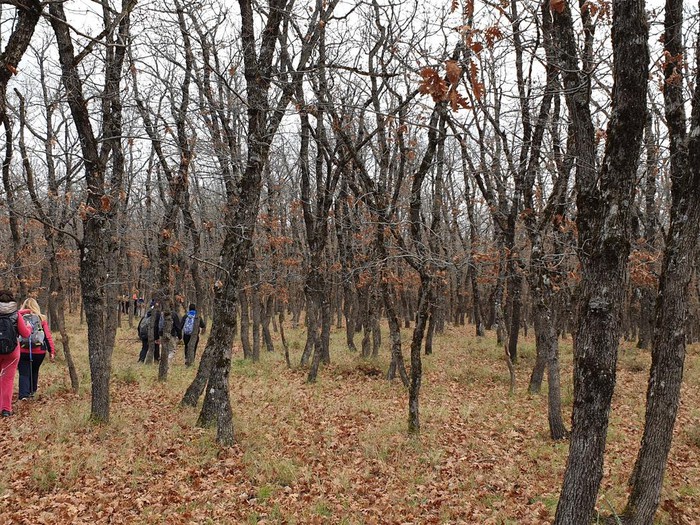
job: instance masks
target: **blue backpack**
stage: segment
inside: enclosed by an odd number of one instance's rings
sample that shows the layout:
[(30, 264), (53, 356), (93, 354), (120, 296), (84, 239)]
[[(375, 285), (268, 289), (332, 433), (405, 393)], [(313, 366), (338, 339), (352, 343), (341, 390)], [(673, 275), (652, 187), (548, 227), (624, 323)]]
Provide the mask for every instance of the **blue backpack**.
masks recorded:
[(187, 316), (183, 325), (183, 329), (182, 331), (184, 335), (190, 335), (193, 333), (194, 329), (196, 316), (196, 312), (190, 311)]

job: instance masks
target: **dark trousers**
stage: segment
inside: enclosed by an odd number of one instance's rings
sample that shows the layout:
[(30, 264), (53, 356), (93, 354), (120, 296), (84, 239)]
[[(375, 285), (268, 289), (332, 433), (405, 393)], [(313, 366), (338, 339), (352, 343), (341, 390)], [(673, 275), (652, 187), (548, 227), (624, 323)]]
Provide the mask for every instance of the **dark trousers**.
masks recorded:
[[(139, 357), (139, 362), (144, 362), (148, 351), (148, 340), (142, 338), (142, 348)], [(154, 344), (154, 360), (159, 362), (160, 356), (160, 349), (159, 344)]]
[(186, 366), (190, 366), (194, 363), (196, 354), (196, 350), (199, 342), (199, 338), (198, 336), (190, 352), (189, 347), (189, 343), (192, 336), (191, 334), (183, 334), (183, 340), (185, 347), (185, 362)]
[(19, 399), (26, 398), (34, 395), (37, 390), (39, 369), (45, 357), (46, 353), (33, 353), (30, 361), (30, 355), (26, 353), (21, 353), (18, 366), (19, 374)]

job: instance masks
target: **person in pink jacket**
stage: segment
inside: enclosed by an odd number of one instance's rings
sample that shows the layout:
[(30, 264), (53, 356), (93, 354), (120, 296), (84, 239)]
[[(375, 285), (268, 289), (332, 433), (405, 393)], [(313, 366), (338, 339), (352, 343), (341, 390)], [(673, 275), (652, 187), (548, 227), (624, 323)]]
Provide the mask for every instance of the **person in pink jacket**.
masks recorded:
[(31, 336), (31, 328), (17, 312), (17, 304), (12, 293), (7, 290), (0, 290), (0, 408), (2, 417), (8, 417), (13, 415), (12, 406), (12, 396), (15, 376), (20, 356), (20, 347), (17, 336), (27, 337)]
[(37, 301), (33, 298), (27, 298), (18, 314), (23, 317), (26, 323), (33, 327), (31, 335), (27, 337), (20, 337), (19, 382), (19, 400), (25, 400), (33, 396), (37, 392), (39, 371), (48, 350), (51, 362), (55, 357), (55, 346), (46, 317), (42, 314)]

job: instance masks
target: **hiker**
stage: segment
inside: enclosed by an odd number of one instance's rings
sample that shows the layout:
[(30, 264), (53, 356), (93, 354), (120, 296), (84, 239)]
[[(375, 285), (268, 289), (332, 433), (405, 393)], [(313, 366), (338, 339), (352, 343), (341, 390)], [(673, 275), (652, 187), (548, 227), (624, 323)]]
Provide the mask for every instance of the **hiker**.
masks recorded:
[(142, 347), (138, 361), (140, 362), (144, 362), (148, 351), (148, 340), (149, 332), (151, 329), (151, 324), (155, 322), (158, 329), (155, 330), (153, 334), (154, 344), (154, 360), (158, 361), (160, 357), (160, 343), (159, 338), (162, 331), (162, 320), (159, 312), (154, 309), (155, 303), (152, 301), (149, 309), (139, 323), (137, 331), (142, 342)]
[(17, 304), (12, 293), (7, 290), (0, 290), (0, 408), (2, 417), (8, 417), (13, 415), (12, 406), (12, 396), (14, 385), (14, 380), (18, 365), (20, 354), (20, 348), (18, 336), (27, 337), (31, 336), (31, 329), (17, 312)]
[(21, 309), (18, 313), (31, 328), (31, 334), (26, 337), (20, 336), (19, 385), (18, 400), (25, 400), (34, 396), (37, 390), (39, 370), (48, 351), (51, 363), (55, 358), (55, 346), (46, 317), (42, 314), (37, 301), (33, 298), (29, 298), (24, 301)]
[[(137, 330), (142, 343), (142, 348), (139, 357), (139, 362), (144, 362), (148, 351), (148, 332), (150, 329), (150, 323), (154, 322), (158, 328), (154, 335), (154, 361), (159, 361), (160, 357), (160, 338), (163, 334), (164, 322), (160, 312), (155, 310), (155, 301), (151, 301), (149, 310), (139, 323)], [(180, 326), (182, 321), (174, 310), (171, 313), (173, 324), (170, 335), (178, 340), (182, 338)]]
[(189, 303), (188, 312), (183, 318), (181, 328), (182, 336), (185, 346), (185, 362), (186, 366), (190, 366), (194, 363), (199, 337), (199, 332), (204, 333), (206, 326), (204, 321), (201, 316), (198, 316), (195, 303)]

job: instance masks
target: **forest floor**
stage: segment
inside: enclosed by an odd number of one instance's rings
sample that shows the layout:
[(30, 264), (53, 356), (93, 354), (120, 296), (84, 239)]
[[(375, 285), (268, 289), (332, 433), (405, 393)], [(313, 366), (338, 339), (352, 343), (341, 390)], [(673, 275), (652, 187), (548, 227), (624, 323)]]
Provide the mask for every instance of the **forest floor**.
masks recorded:
[[(0, 523), (323, 524), (550, 524), (555, 511), (569, 444), (551, 442), (547, 427), (546, 394), (528, 395), (527, 384), (534, 360), (534, 336), (522, 338), (515, 395), (508, 395), (508, 373), (502, 349), (497, 348), (492, 334), (476, 339), (472, 327), (450, 328), (435, 340), (433, 355), (423, 357), (424, 372), (420, 400), (422, 433), (417, 437), (407, 435), (407, 394), (401, 383), (384, 380), (389, 355), (385, 349), (379, 359), (364, 361), (344, 348), (344, 331), (333, 331), (331, 365), (321, 369), (317, 384), (306, 384), (306, 371), (296, 367), (304, 340), (303, 331), (287, 329), (294, 369), (287, 369), (281, 352), (263, 353), (261, 363), (244, 362), (240, 348), (235, 348), (230, 384), (237, 444), (223, 451), (215, 444), (215, 430), (195, 428), (198, 409), (180, 409), (179, 400), (197, 370), (184, 367), (181, 344), (166, 384), (157, 382), (157, 368), (136, 363), (140, 344), (127, 324), (119, 333), (113, 364), (111, 423), (102, 426), (89, 423), (90, 392), (85, 325), (71, 329), (71, 344), (82, 376), (80, 394), (71, 393), (64, 360), (43, 364), (37, 399), (16, 405), (16, 416), (0, 420)], [(641, 436), (650, 355), (626, 343), (621, 350), (599, 506), (602, 515), (622, 508), (626, 500), (627, 482)], [(689, 347), (681, 406), (658, 516), (659, 524), (700, 524), (700, 346)], [(562, 341), (563, 397), (568, 424), (572, 399), (570, 341)], [(405, 358), (411, 330), (403, 330)]]

